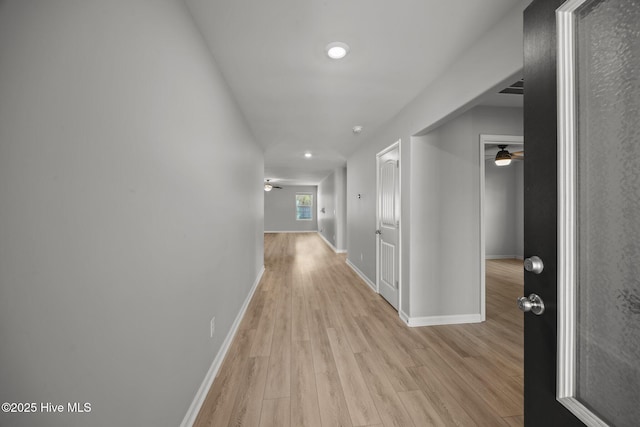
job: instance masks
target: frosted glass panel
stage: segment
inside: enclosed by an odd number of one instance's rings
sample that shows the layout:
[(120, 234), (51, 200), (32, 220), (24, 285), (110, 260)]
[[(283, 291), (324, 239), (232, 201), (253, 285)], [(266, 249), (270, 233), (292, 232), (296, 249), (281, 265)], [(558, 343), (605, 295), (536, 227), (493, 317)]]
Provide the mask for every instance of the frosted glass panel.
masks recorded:
[(577, 271), (578, 313), (576, 398), (609, 424), (617, 426), (640, 426), (640, 2), (629, 0), (587, 1), (576, 13), (577, 83), (578, 140), (577, 145), (577, 246), (578, 250)]

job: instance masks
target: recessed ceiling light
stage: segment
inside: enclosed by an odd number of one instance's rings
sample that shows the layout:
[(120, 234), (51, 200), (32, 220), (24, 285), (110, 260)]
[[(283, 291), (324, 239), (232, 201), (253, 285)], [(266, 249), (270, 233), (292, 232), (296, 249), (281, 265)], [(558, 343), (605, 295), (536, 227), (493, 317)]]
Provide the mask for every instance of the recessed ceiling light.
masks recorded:
[(307, 152), (303, 155), (307, 158), (311, 158), (312, 156), (313, 155), (309, 152)]
[(328, 56), (333, 59), (340, 59), (345, 57), (349, 51), (349, 47), (346, 43), (340, 42), (332, 42), (327, 45), (325, 49)]
[(363, 128), (362, 126), (358, 125), (352, 128), (353, 133), (357, 135), (358, 134), (362, 132)]

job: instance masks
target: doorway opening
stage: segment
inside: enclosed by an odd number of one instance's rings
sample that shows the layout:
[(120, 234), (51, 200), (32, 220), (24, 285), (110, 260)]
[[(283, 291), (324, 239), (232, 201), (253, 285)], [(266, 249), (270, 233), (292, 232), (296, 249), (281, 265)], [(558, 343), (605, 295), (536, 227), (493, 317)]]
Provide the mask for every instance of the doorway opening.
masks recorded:
[[(480, 134), (480, 242), (481, 264), (481, 303), (482, 317), (486, 319), (486, 296), (487, 262), (494, 260), (506, 260), (495, 264), (503, 264), (503, 271), (508, 272), (510, 263), (513, 272), (513, 266), (518, 264), (517, 260), (523, 260), (524, 242), (523, 166), (524, 150), (524, 140), (522, 136), (510, 135), (494, 135)], [(500, 159), (506, 151), (513, 159), (508, 164), (498, 165)]]

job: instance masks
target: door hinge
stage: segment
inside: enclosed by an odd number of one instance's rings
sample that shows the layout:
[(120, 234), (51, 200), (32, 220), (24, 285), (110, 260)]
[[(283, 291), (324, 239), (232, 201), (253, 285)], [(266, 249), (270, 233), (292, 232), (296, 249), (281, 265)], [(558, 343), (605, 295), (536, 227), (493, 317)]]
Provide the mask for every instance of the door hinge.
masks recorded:
[(398, 161), (397, 159), (396, 164), (399, 169), (399, 160)]

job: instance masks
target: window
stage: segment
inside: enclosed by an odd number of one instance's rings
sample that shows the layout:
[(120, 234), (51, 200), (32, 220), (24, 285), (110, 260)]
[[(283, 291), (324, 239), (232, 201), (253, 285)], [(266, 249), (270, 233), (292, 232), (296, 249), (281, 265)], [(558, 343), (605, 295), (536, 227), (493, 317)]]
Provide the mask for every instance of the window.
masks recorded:
[(311, 193), (296, 193), (296, 220), (312, 220), (313, 196)]

